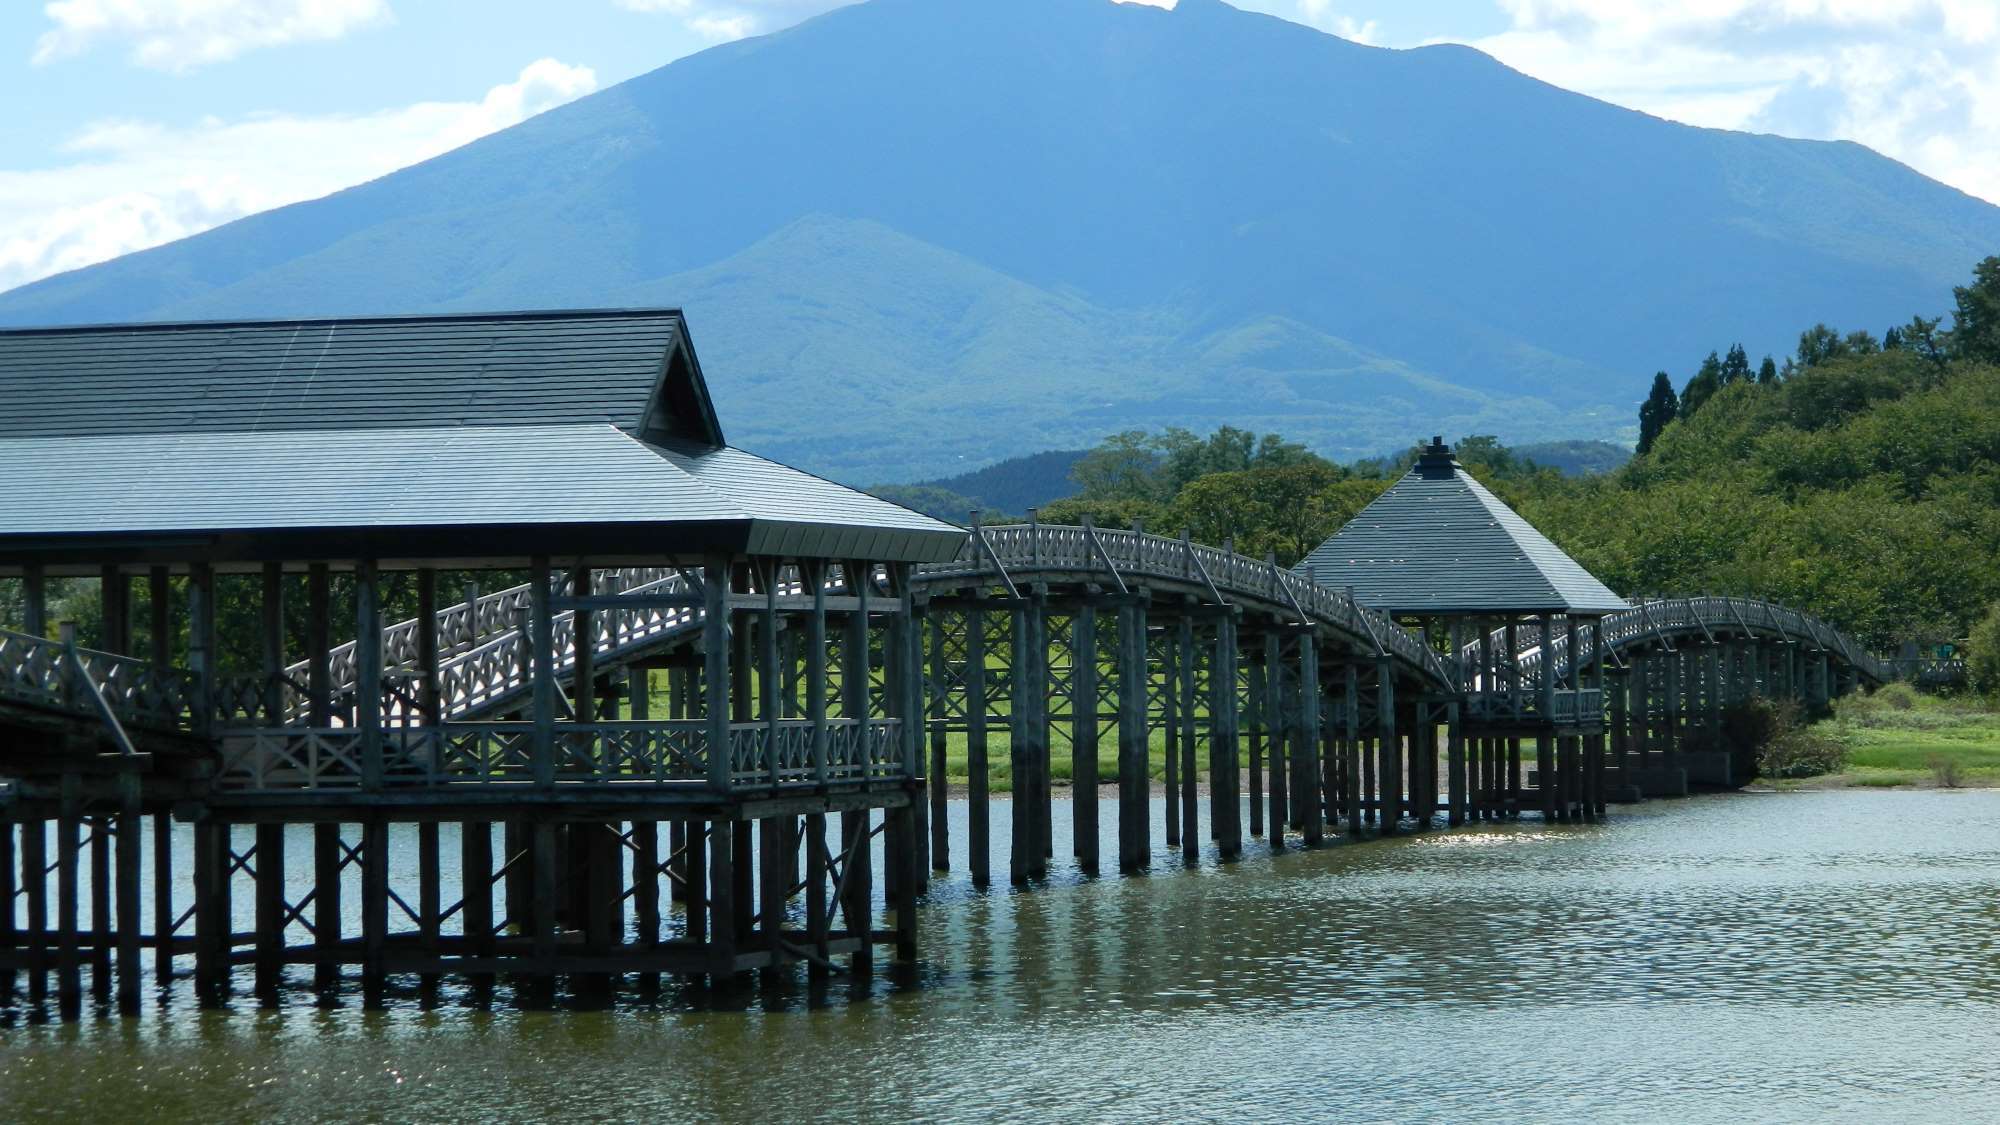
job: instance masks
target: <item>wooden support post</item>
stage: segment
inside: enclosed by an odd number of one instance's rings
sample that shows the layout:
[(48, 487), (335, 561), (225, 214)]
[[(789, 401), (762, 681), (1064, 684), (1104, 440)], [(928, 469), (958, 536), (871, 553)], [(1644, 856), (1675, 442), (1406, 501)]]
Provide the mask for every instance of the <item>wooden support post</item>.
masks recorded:
[(188, 600), (190, 620), (188, 662), (194, 681), (190, 702), (192, 730), (199, 735), (208, 733), (213, 721), (217, 681), (215, 637), (215, 603), (212, 572), (208, 564), (196, 562), (189, 565)]
[(530, 593), (525, 622), (521, 623), (520, 633), (527, 644), (527, 669), (531, 684), (530, 720), (533, 724), (531, 750), (531, 774), (536, 785), (546, 788), (554, 785), (557, 762), (554, 749), (557, 687), (555, 678), (551, 598), (552, 574), (550, 560), (546, 555), (531, 558), (528, 578)]
[(1294, 751), (1301, 788), (1299, 794), (1303, 841), (1306, 846), (1315, 847), (1323, 843), (1326, 790), (1323, 783), (1325, 775), (1321, 721), (1321, 692), (1316, 638), (1311, 632), (1301, 633), (1298, 642), (1298, 688), (1297, 697), (1298, 731)]
[(272, 822), (256, 824), (253, 864), (256, 930), (255, 937), (255, 991), (260, 1003), (268, 1008), (278, 1005), (283, 960), (285, 924), (284, 873), (285, 867), (284, 824)]
[(1461, 826), (1467, 819), (1467, 803), (1468, 785), (1466, 747), (1460, 719), (1460, 704), (1454, 701), (1447, 705), (1446, 715), (1447, 727), (1447, 826), (1454, 828)]
[(891, 833), (905, 837), (910, 843), (891, 852), (891, 858), (902, 857), (904, 871), (889, 894), (889, 907), (894, 913), (895, 954), (897, 961), (907, 965), (916, 962), (918, 951), (917, 911), (918, 875), (914, 842), (918, 829), (916, 813), (920, 805), (914, 802), (908, 806), (888, 810), (884, 815), (893, 819)]
[(46, 581), (42, 565), (28, 562), (23, 569), (23, 632), (38, 637), (46, 637), (48, 629), (47, 613)]
[(1237, 625), (1233, 611), (1227, 609), (1218, 615), (1214, 667), (1211, 674), (1215, 689), (1211, 703), (1213, 740), (1211, 759), (1211, 791), (1217, 794), (1213, 815), (1218, 831), (1218, 848), (1223, 859), (1232, 859), (1240, 855), (1243, 841), (1240, 789), (1240, 750), (1238, 734), (1238, 656)]
[(1290, 790), (1292, 759), (1298, 743), (1298, 723), (1295, 709), (1296, 701), (1287, 690), (1281, 638), (1274, 633), (1267, 633), (1264, 644), (1262, 674), (1265, 682), (1264, 717), (1269, 767), (1267, 833), (1268, 842), (1274, 850), (1284, 847), (1287, 825), (1291, 821)]
[(167, 567), (155, 565), (148, 569), (148, 633), (149, 659), (158, 667), (165, 667), (172, 663), (171, 609), (169, 572)]
[(1049, 634), (1046, 587), (1037, 584), (1029, 600), (1029, 619), (1031, 638), (1029, 652), (1034, 688), (1028, 696), (1032, 706), (1031, 741), (1031, 759), (1033, 767), (1033, 811), (1036, 845), (1032, 852), (1034, 877), (1045, 878), (1054, 852), (1052, 790), (1052, 745), (1049, 696), (1053, 682), (1049, 658)]
[(196, 989), (200, 1003), (207, 1008), (224, 1004), (229, 990), (229, 957), (232, 943), (230, 897), (231, 825), (210, 817), (195, 822), (194, 874), (196, 905), (195, 917)]
[(1119, 717), (1120, 871), (1131, 872), (1146, 866), (1150, 857), (1150, 800), (1147, 690), (1149, 682), (1146, 609), (1140, 604), (1123, 604), (1119, 611)]
[(46, 1003), (48, 986), (49, 920), (48, 900), (47, 823), (38, 817), (20, 823), (20, 861), (22, 890), (26, 898), (25, 921), (27, 932), (25, 957), (28, 979), (28, 1000), (31, 1007), (39, 1009)]
[(848, 934), (861, 940), (851, 959), (851, 966), (857, 974), (865, 975), (873, 970), (873, 933), (872, 814), (866, 810), (841, 813), (841, 832), (847, 867), (844, 872), (845, 888), (842, 910)]
[(1176, 635), (1162, 627), (1158, 641), (1162, 684), (1160, 716), (1166, 748), (1163, 775), (1167, 797), (1165, 804), (1165, 843), (1170, 847), (1179, 846), (1182, 840), (1181, 813), (1177, 796), (1181, 773), (1177, 752), (1183, 727), (1191, 726), (1194, 720), (1191, 708), (1183, 709), (1178, 690), (1177, 666), (1189, 656), (1180, 646)]
[(1010, 769), (1012, 789), (1010, 835), (1010, 881), (1017, 886), (1027, 883), (1034, 873), (1039, 845), (1036, 820), (1034, 698), (1045, 688), (1042, 680), (1035, 676), (1035, 662), (1032, 655), (1033, 635), (1029, 606), (1018, 603), (1011, 609), (1011, 644), (1008, 687), (1010, 730)]
[(75, 1020), (81, 1012), (81, 987), (79, 909), (79, 877), (82, 856), (80, 777), (68, 772), (62, 778), (57, 833), (57, 938), (57, 994), (60, 1017), (64, 1020)]
[(286, 665), (285, 620), (283, 592), (283, 573), (281, 564), (272, 562), (263, 566), (260, 596), (261, 675), (263, 680), (262, 721), (266, 726), (279, 727), (287, 724), (283, 678)]
[(984, 887), (990, 884), (991, 845), (990, 838), (990, 769), (988, 755), (988, 704), (986, 634), (986, 615), (976, 607), (965, 610), (965, 639), (966, 661), (964, 683), (967, 736), (968, 808), (968, 865), (974, 887)]
[(314, 893), (314, 943), (315, 989), (326, 999), (330, 1001), (339, 986), (342, 974), (342, 876), (345, 858), (342, 846), (340, 825), (336, 823), (317, 823), (314, 827), (315, 888)]
[[(1088, 603), (1078, 609), (1072, 618), (1072, 681), (1071, 708), (1073, 853), (1084, 874), (1096, 874), (1099, 864), (1098, 770), (1100, 693), (1098, 679), (1096, 609)], [(1170, 789), (1168, 802), (1171, 807), (1174, 798)], [(1173, 758), (1173, 749), (1170, 745), (1167, 757)]]
[(363, 822), (362, 866), (363, 987), (364, 1007), (377, 1010), (384, 1006), (386, 986), (384, 955), (387, 936), (389, 900), (389, 856), (388, 823), (380, 813), (370, 813)]
[[(789, 851), (785, 848), (783, 827), (778, 818), (766, 817), (757, 822), (758, 909), (757, 916), (759, 946), (769, 952), (773, 959), (765, 974), (769, 978), (787, 955), (781, 938), (789, 895)], [(892, 857), (905, 852), (906, 848), (899, 846), (889, 850)], [(896, 886), (898, 880), (890, 879), (891, 886)]]
[[(658, 850), (658, 822), (650, 818), (631, 823), (629, 834), (631, 855), (630, 877), (637, 948), (643, 952), (656, 951), (662, 941), (660, 899), (660, 862)], [(659, 973), (651, 972), (641, 975), (641, 986), (649, 990), (656, 988), (659, 982)]]
[(556, 990), (555, 965), (559, 937), (557, 911), (559, 893), (558, 872), (557, 824), (544, 819), (538, 819), (527, 824), (528, 845), (532, 887), (529, 909), (528, 936), (532, 961), (529, 970), (533, 978), (527, 990), (528, 1005), (535, 1007), (552, 1007)]
[[(0, 957), (5, 963), (0, 966), (0, 1008), (11, 1007), (16, 1000), (18, 984), (17, 960), (21, 953), (21, 936), (17, 923), (17, 883), (19, 878), (18, 861), (15, 842), (16, 822), (7, 806), (0, 805), (0, 904), (5, 904), (0, 909)], [(129, 922), (121, 913), (121, 925)], [(38, 942), (42, 936), (38, 934), (34, 936)]]
[(382, 618), (378, 568), (372, 559), (357, 563), (355, 577), (356, 617), (355, 666), (355, 722), (361, 737), (361, 772), (363, 789), (379, 792), (385, 772), (382, 701), (384, 672), (382, 639)]
[(104, 566), (100, 571), (101, 605), (100, 650), (123, 655), (132, 655), (131, 633), (130, 586), (127, 577), (117, 566)]
[(1344, 667), (1343, 706), (1343, 795), (1347, 834), (1352, 840), (1362, 834), (1364, 821), (1363, 760), (1359, 731), (1359, 717), (1360, 697), (1358, 668), (1351, 662)]
[(1399, 831), (1401, 814), (1402, 772), (1393, 666), (1386, 656), (1377, 663), (1377, 713), (1378, 723), (1377, 768), (1379, 815), (1378, 825), (1382, 834), (1391, 835)]
[(113, 991), (113, 937), (112, 898), (115, 878), (112, 871), (112, 817), (101, 814), (86, 818), (89, 828), (89, 849), (91, 893), (90, 926), (91, 953), (90, 957), (93, 1000), (99, 1004), (109, 1004)]
[[(1251, 644), (1244, 670), (1246, 709), (1241, 721), (1247, 735), (1247, 773), (1249, 797), (1249, 834), (1253, 838), (1264, 834), (1264, 804), (1263, 763), (1267, 736), (1274, 728), (1271, 714), (1277, 710), (1276, 701), (1269, 695), (1269, 664), (1262, 646)], [(1275, 763), (1277, 752), (1274, 745), (1271, 755)], [(1277, 769), (1273, 764), (1274, 783)]]
[[(460, 828), (461, 925), (467, 956), (481, 959), (491, 958), (495, 947), (495, 923), (493, 913), (494, 868), (492, 854), (492, 823), (487, 821), (465, 821)], [(483, 989), (492, 983), (493, 977), (491, 973), (473, 973), (468, 980), (474, 988)]]
[(155, 939), (154, 960), (156, 984), (164, 988), (174, 977), (174, 954), (172, 936), (178, 916), (174, 907), (172, 868), (172, 821), (168, 812), (157, 812), (152, 818), (153, 934)]
[[(941, 872), (950, 871), (948, 753), (949, 749), (948, 722), (949, 715), (950, 681), (943, 612), (928, 613), (929, 646), (927, 707), (930, 756), (928, 772), (930, 808), (930, 870)], [(816, 627), (808, 638), (808, 646), (820, 648), (823, 662), (824, 629), (822, 596), (816, 598)], [(809, 701), (808, 713), (823, 721), (824, 704), (815, 712)]]
[[(1199, 860), (1200, 850), (1197, 739), (1196, 715), (1198, 702), (1196, 671), (1199, 652), (1195, 642), (1192, 617), (1184, 611), (1177, 620), (1176, 659), (1167, 674), (1177, 679), (1181, 713), (1185, 718), (1179, 731), (1180, 787), (1178, 798), (1171, 791), (1166, 795), (1169, 802), (1179, 799), (1181, 813), (1181, 845), (1184, 862), (1192, 865)], [(1176, 751), (1171, 744), (1166, 750), (1171, 757)]]
[[(442, 866), (440, 822), (427, 817), (417, 823), (418, 895), (418, 939), (426, 959), (436, 961), (442, 954)], [(437, 972), (420, 973), (419, 983), (425, 1003), (433, 1003), (440, 981)]]
[(828, 975), (829, 939), (829, 883), (831, 873), (827, 859), (827, 819), (825, 813), (808, 813), (805, 820), (806, 854), (806, 927), (809, 946), (816, 955), (809, 965), (809, 977), (814, 980), (822, 980)]

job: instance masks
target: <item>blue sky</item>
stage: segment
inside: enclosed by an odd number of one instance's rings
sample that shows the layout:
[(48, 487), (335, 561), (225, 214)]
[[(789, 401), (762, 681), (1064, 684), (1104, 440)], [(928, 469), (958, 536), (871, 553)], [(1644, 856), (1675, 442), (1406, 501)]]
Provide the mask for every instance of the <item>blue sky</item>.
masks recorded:
[[(0, 289), (198, 231), (236, 217), (370, 179), (724, 40), (778, 29), (847, 2), (843, 0), (12, 0), (0, 6), (0, 265)], [(1397, 48), (1441, 41), (1465, 42), (1555, 84), (1690, 124), (1859, 141), (1969, 192), (2000, 203), (2000, 0), (1234, 0), (1243, 6), (1377, 45)]]

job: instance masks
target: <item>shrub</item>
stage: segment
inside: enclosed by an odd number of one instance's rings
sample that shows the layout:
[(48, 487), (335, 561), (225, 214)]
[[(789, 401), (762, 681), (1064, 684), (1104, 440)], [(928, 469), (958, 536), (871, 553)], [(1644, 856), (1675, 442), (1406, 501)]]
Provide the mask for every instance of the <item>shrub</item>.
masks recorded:
[(1758, 772), (1760, 776), (1783, 779), (1808, 777), (1837, 772), (1845, 767), (1847, 754), (1846, 746), (1836, 739), (1808, 728), (1795, 728), (1781, 733), (1763, 748), (1758, 757)]
[(1898, 681), (1883, 686), (1873, 693), (1873, 698), (1880, 704), (1890, 709), (1901, 711), (1915, 710), (1919, 703), (1917, 690), (1910, 683)]
[(1796, 723), (1797, 704), (1790, 701), (1780, 703), (1761, 697), (1751, 697), (1727, 706), (1723, 709), (1719, 726), (1719, 748), (1729, 753), (1733, 777), (1748, 777), (1760, 772), (1762, 751), (1777, 737)]
[(1958, 759), (1943, 755), (1935, 755), (1928, 759), (1928, 765), (1932, 773), (1934, 784), (1940, 788), (1958, 788), (1963, 784)]

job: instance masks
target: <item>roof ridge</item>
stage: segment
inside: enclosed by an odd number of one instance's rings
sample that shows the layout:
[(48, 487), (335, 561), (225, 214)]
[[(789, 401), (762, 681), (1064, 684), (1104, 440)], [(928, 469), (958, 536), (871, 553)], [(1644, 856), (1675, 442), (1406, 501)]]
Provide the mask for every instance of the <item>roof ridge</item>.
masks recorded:
[(506, 323), (566, 319), (604, 319), (640, 316), (670, 316), (686, 320), (683, 310), (675, 306), (562, 308), (473, 312), (304, 316), (170, 321), (101, 322), (59, 325), (0, 326), (0, 336), (26, 336), (136, 333), (151, 331), (257, 328), (288, 326), (497, 322)]

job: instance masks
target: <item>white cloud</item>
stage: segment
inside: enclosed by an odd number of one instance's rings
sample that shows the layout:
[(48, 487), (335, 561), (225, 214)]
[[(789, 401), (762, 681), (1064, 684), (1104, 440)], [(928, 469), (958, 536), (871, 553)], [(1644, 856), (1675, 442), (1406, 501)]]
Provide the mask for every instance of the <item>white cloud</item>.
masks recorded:
[(491, 88), (479, 101), (421, 103), (373, 114), (317, 116), (255, 115), (232, 121), (208, 119), (187, 128), (135, 120), (98, 122), (63, 146), (76, 159), (67, 165), (37, 170), (0, 170), (0, 290), (189, 235), (258, 211), (330, 193), (434, 156), (595, 90), (598, 80), (591, 69), (544, 58), (525, 67), (514, 80)]
[(178, 72), (236, 57), (249, 50), (300, 42), (338, 39), (354, 30), (391, 19), (387, 0), (50, 0), (43, 10), (54, 26), (39, 38), (32, 60), (38, 65), (82, 52), (103, 40), (129, 41), (131, 61), (150, 68)]
[(730, 41), (783, 28), (806, 18), (853, 3), (858, 0), (614, 0), (619, 6), (633, 11), (665, 14), (678, 18), (689, 28), (705, 38), (717, 42)]
[(1506, 32), (1470, 42), (1516, 68), (1560, 86), (1686, 123), (1814, 138), (1856, 140), (1971, 194), (2000, 203), (2000, 7), (1991, 0), (1711, 0), (1669, 5), (1640, 0), (1497, 0), (1512, 22)]

